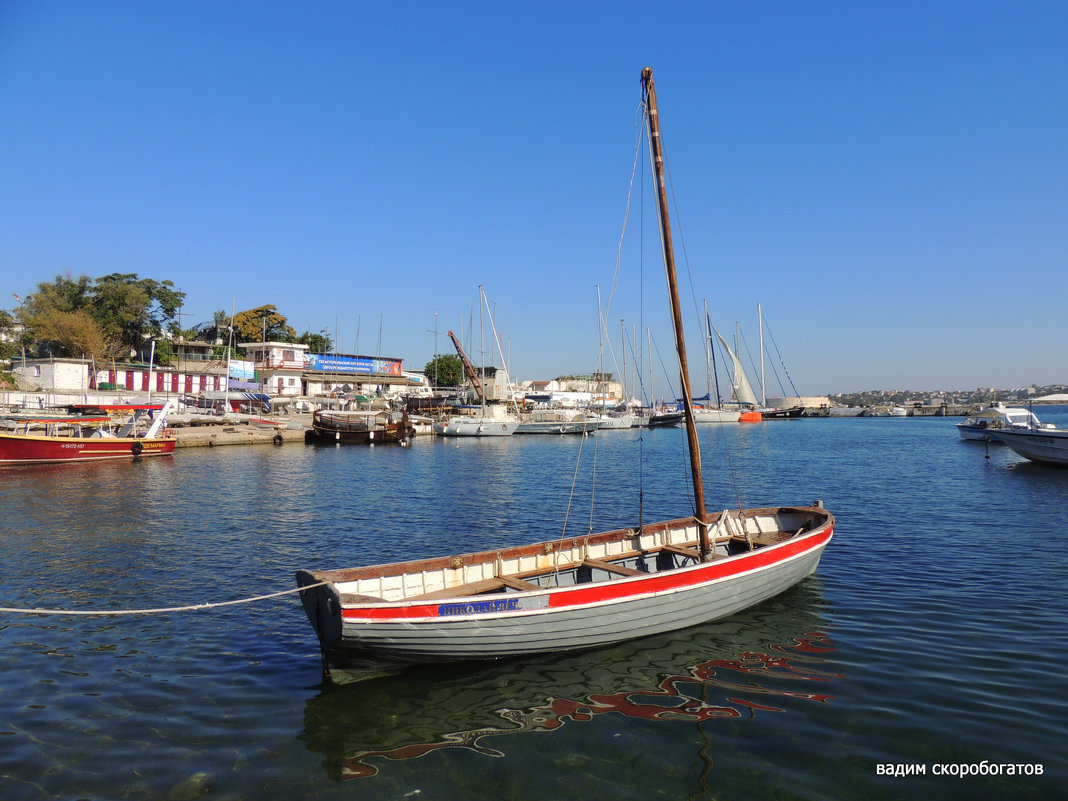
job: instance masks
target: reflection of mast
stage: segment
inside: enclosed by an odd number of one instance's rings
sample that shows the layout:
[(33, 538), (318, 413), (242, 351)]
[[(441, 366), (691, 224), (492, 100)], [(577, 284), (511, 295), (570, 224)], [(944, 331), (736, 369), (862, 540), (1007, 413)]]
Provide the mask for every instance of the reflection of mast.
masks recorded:
[(466, 375), (471, 382), (479, 396), (481, 403), (484, 399), (484, 391), (482, 383), (461, 344), (453, 332), (449, 330), (448, 335), (451, 339), (464, 367)]

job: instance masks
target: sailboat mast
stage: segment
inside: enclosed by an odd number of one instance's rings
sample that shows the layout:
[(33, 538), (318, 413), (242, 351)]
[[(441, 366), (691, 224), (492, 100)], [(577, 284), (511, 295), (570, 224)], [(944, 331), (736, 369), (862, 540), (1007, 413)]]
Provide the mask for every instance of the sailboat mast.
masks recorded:
[(765, 379), (765, 365), (764, 356), (763, 333), (762, 310), (762, 305), (758, 302), (758, 316), (759, 338), (759, 344), (761, 356), (761, 395), (762, 407), (767, 407), (767, 401)]
[[(486, 377), (485, 370), (484, 326), (483, 308), (484, 300), (483, 286), (479, 284), (480, 302), (480, 341), (481, 363), (481, 374), (484, 382)], [(484, 421), (485, 418), (485, 393), (484, 391), (481, 400), (481, 416)]]
[(681, 307), (678, 290), (668, 212), (665, 177), (657, 107), (652, 69), (647, 67), (642, 70), (642, 80), (647, 102), (647, 116), (651, 151), (657, 187), (662, 243), (679, 365), (692, 476), (695, 507), (695, 516), (698, 528), (700, 553), (703, 559), (707, 558), (710, 552), (701, 469), (701, 459), (686, 354)]

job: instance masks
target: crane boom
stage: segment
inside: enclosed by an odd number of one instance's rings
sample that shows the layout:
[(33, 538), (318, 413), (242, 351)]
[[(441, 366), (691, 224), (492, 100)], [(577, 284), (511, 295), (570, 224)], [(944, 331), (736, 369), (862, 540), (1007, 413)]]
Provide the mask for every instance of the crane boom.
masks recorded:
[(465, 372), (468, 378), (474, 387), (479, 397), (480, 403), (484, 402), (485, 396), (483, 385), (477, 374), (475, 369), (459, 341), (452, 330), (448, 330), (448, 335), (451, 339), (458, 354), (464, 366)]

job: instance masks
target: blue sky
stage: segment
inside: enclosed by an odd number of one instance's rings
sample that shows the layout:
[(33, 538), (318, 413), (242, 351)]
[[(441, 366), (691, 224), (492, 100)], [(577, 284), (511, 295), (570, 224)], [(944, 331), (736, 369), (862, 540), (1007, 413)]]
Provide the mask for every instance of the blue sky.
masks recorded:
[[(1068, 3), (896, 2), (511, 3), (41, 2), (6, 0), (0, 4), (0, 269), (8, 299), (58, 275), (127, 272), (175, 283), (187, 295), (183, 325), (209, 320), (215, 310), (275, 304), (298, 331), (336, 330), (340, 351), (362, 353), (398, 357), (418, 369), (437, 351), (451, 352), (445, 329), (471, 325), (478, 350), (478, 285), (484, 284), (513, 374), (522, 380), (591, 371), (598, 367), (597, 295), (612, 285), (632, 170), (641, 67), (653, 66), (677, 214), (673, 222), (696, 385), (705, 382), (699, 325), (707, 297), (714, 326), (733, 333), (737, 322), (755, 354), (758, 302), (799, 392), (814, 395), (874, 388), (947, 389), (1068, 382)], [(666, 361), (671, 346), (645, 161), (636, 180), (620, 280), (608, 317), (618, 363), (620, 319), (629, 331), (649, 329)], [(653, 389), (667, 384), (658, 367)]]

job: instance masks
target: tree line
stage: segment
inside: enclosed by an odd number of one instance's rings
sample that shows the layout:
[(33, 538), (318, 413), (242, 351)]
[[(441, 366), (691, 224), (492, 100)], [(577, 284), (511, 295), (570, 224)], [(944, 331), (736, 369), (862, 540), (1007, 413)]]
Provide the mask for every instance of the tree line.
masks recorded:
[[(136, 273), (112, 273), (98, 278), (58, 276), (52, 281), (37, 284), (36, 291), (24, 298), (13, 295), (19, 306), (11, 312), (0, 310), (0, 330), (7, 335), (0, 343), (0, 359), (12, 360), (20, 356), (94, 359), (99, 362), (136, 360), (166, 366), (177, 358), (176, 348), (181, 339), (217, 343), (217, 355), (222, 357), (231, 343), (266, 341), (294, 342), (308, 345), (312, 353), (329, 353), (334, 344), (327, 330), (298, 334), (274, 305), (264, 305), (231, 314), (222, 309), (214, 312), (211, 320), (183, 330), (180, 317), (185, 293), (176, 289), (173, 281), (141, 278)], [(437, 354), (425, 366), (425, 373), (434, 386), (456, 387), (464, 382), (463, 364), (456, 354)]]
[(304, 343), (313, 352), (329, 352), (334, 345), (326, 329), (318, 333), (305, 332), (299, 336), (274, 305), (265, 305), (231, 314), (216, 310), (211, 321), (186, 330), (181, 328), (180, 311), (186, 294), (176, 289), (172, 281), (140, 278), (135, 273), (114, 273), (97, 278), (58, 276), (53, 281), (39, 283), (35, 292), (24, 298), (13, 295), (19, 306), (11, 312), (0, 310), (0, 330), (8, 335), (0, 345), (0, 358), (11, 359), (19, 355), (84, 358), (102, 361), (153, 360), (160, 365), (170, 364), (176, 356), (174, 348), (181, 339), (221, 342), (220, 351), (224, 353), (232, 334), (234, 343), (265, 340)]

